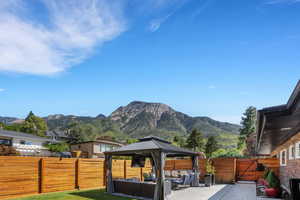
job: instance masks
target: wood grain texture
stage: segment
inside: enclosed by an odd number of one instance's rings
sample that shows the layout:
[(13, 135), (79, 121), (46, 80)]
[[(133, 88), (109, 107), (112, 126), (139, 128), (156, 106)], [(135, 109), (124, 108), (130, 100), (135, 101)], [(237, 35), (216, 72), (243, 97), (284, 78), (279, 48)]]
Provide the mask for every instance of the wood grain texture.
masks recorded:
[(76, 179), (75, 175), (76, 169), (76, 160), (78, 159), (68, 159), (62, 158), (64, 159), (56, 158), (43, 158), (43, 177), (42, 192), (46, 193), (49, 192), (63, 191), (68, 190), (72, 190), (76, 188)]
[(104, 182), (104, 160), (96, 159), (79, 159), (78, 161), (79, 165), (78, 180), (78, 186), (80, 189), (95, 188), (101, 188), (105, 187)]
[(39, 192), (39, 158), (31, 158), (31, 159), (20, 157), (0, 157), (0, 199), (10, 198), (15, 197), (20, 195), (24, 195), (35, 194)]
[[(105, 180), (104, 159), (72, 159), (65, 158), (61, 159), (57, 158), (14, 157), (0, 156), (0, 199), (12, 198), (20, 196), (42, 193), (79, 189), (100, 188), (105, 187)], [(216, 171), (216, 182), (221, 183), (230, 183), (234, 181), (237, 175), (240, 175), (243, 171), (247, 171), (244, 175), (244, 180), (256, 180), (262, 177), (263, 172), (256, 172), (256, 164), (249, 167), (249, 164), (254, 160), (258, 163), (261, 163), (270, 168), (279, 176), (279, 162), (277, 158), (258, 159), (245, 159), (223, 158), (221, 159), (213, 159), (213, 164)], [(150, 161), (148, 159), (144, 168), (131, 168), (131, 161), (121, 160), (113, 160), (113, 178), (136, 178), (142, 180), (144, 173), (150, 173), (152, 168)], [(184, 160), (167, 160), (165, 170), (192, 170), (192, 162), (189, 158)], [(204, 180), (206, 159), (199, 159), (200, 180)]]

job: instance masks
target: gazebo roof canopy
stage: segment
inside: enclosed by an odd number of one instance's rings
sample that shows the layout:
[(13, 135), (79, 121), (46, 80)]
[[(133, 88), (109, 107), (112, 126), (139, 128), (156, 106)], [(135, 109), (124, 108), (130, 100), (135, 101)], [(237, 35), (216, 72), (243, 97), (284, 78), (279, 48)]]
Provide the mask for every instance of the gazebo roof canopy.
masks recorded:
[(163, 152), (167, 154), (167, 156), (191, 156), (198, 155), (198, 153), (178, 147), (173, 145), (169, 142), (157, 137), (151, 136), (149, 136), (138, 140), (140, 141), (139, 142), (127, 145), (112, 151), (106, 152), (105, 153), (105, 154), (114, 155), (118, 155), (129, 156), (139, 154), (145, 155), (149, 155), (154, 151), (159, 151)]

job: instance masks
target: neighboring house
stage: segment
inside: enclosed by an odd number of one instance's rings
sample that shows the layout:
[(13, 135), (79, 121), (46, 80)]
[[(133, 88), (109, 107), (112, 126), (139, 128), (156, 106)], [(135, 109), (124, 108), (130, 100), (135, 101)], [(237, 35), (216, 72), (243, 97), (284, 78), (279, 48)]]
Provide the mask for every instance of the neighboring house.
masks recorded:
[(256, 148), (257, 156), (267, 156), (276, 157), (280, 159), (280, 178), (282, 186), (288, 191), (289, 185), (289, 180), (292, 178), (300, 178), (300, 80), (286, 104), (278, 106), (266, 108), (258, 111), (257, 138), (257, 144)]
[(21, 155), (26, 156), (51, 156), (51, 153), (46, 147), (42, 146), (46, 143), (53, 142), (53, 140), (46, 138), (41, 137), (30, 134), (12, 131), (8, 131), (6, 130), (0, 129), (0, 144), (6, 145), (9, 146), (13, 146)]
[(82, 153), (82, 157), (93, 158), (102, 158), (104, 157), (104, 153), (102, 152), (109, 151), (125, 146), (123, 144), (115, 141), (103, 139), (98, 139), (95, 141), (89, 141), (76, 144), (72, 144), (70, 148), (72, 152), (73, 151), (81, 151)]
[(59, 141), (68, 141), (70, 139), (67, 135), (66, 132), (62, 131), (52, 130), (54, 131), (48, 131), (46, 132), (46, 136), (52, 139), (52, 140)]

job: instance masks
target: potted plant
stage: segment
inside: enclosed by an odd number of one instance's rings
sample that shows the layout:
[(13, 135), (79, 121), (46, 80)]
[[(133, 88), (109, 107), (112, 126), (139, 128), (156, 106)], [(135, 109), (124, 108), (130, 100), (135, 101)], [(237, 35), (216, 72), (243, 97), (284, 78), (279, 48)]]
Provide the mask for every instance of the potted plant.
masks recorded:
[(268, 188), (265, 189), (265, 192), (268, 197), (272, 197), (275, 198), (279, 196), (280, 190), (280, 181), (273, 171), (271, 169), (267, 174), (266, 180), (268, 183)]
[(214, 168), (212, 160), (208, 159), (206, 163), (206, 173), (204, 179), (205, 186), (210, 187), (210, 186), (215, 184), (215, 168)]

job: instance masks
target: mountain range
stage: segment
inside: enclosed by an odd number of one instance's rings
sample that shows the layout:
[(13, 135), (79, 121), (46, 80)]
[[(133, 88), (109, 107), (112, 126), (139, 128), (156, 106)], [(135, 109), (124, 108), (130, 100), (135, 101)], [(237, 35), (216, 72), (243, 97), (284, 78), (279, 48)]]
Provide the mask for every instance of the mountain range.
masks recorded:
[[(205, 136), (214, 135), (218, 136), (224, 134), (237, 135), (239, 132), (240, 126), (235, 124), (217, 121), (207, 117), (192, 117), (186, 114), (177, 111), (165, 104), (159, 103), (151, 103), (139, 101), (133, 101), (126, 106), (122, 106), (117, 109), (108, 116), (101, 114), (95, 117), (78, 116), (57, 114), (48, 116), (44, 118), (47, 123), (49, 130), (66, 130), (71, 123), (79, 123), (90, 131), (90, 137), (95, 137), (99, 135), (106, 134), (119, 138), (140, 138), (149, 135), (155, 135), (169, 140), (175, 136), (181, 136), (185, 137), (192, 129), (196, 128), (202, 132)], [(0, 122), (10, 123), (19, 119), (12, 117), (0, 117)]]

